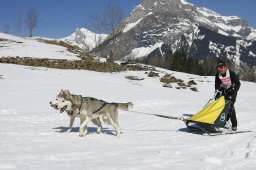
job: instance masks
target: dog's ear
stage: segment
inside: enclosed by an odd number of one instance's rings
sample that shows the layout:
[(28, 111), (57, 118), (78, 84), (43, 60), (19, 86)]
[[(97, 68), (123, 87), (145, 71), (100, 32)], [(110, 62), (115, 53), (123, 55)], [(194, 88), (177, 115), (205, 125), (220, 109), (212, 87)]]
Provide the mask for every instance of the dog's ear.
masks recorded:
[(62, 88), (61, 91), (60, 90), (59, 95), (62, 95), (64, 92)]
[(69, 90), (64, 90), (64, 94), (66, 95), (70, 95), (71, 93), (70, 94)]

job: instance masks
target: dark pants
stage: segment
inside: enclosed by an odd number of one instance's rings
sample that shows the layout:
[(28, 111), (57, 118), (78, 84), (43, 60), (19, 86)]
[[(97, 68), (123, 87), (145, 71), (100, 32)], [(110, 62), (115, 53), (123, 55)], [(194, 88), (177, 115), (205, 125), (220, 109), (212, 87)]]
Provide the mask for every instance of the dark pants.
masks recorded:
[(234, 105), (235, 104), (235, 100), (233, 101), (231, 101), (230, 108), (231, 108), (230, 115), (232, 126), (233, 127), (237, 127), (237, 122), (236, 113)]

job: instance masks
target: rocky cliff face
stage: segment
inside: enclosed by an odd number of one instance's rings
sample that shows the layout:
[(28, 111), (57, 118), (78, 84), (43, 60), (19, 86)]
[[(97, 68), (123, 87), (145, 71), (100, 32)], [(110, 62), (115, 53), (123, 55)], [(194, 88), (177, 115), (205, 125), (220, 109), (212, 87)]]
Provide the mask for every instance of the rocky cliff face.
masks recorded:
[(136, 59), (147, 60), (148, 57), (156, 56), (161, 58), (166, 52), (171, 50), (174, 52), (182, 48), (185, 50), (190, 57), (194, 57), (200, 59), (204, 59), (205, 57), (216, 58), (220, 58), (232, 60), (238, 68), (242, 65), (255, 69), (256, 65), (256, 30), (250, 26), (248, 22), (241, 18), (236, 16), (223, 16), (211, 10), (204, 8), (200, 8), (183, 0), (141, 0), (141, 4), (134, 8), (129, 17), (124, 22), (122, 26), (118, 29), (116, 33), (111, 36), (93, 50), (98, 53), (103, 57), (109, 55), (113, 51), (117, 59)]

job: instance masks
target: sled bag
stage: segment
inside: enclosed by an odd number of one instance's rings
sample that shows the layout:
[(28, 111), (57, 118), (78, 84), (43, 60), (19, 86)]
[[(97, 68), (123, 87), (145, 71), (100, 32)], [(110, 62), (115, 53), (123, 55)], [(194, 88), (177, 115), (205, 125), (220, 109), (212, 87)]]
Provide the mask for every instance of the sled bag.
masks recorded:
[(222, 96), (217, 100), (216, 100), (209, 104), (200, 111), (193, 116), (189, 118), (185, 119), (185, 121), (190, 122), (197, 122), (209, 124), (217, 126), (224, 127), (229, 116), (230, 110), (230, 102), (225, 100), (224, 96)]

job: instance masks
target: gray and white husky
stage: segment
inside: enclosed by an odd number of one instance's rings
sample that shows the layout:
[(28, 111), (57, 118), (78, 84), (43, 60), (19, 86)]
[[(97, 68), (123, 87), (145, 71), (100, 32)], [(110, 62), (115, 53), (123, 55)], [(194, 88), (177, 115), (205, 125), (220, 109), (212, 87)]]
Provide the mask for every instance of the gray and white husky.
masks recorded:
[(56, 99), (50, 102), (50, 105), (61, 112), (66, 111), (70, 117), (70, 125), (68, 131), (71, 131), (75, 117), (79, 117), (80, 119), (80, 123), (79, 136), (85, 136), (87, 132), (87, 125), (91, 120), (97, 127), (97, 131), (99, 134), (102, 130), (102, 126), (100, 120), (101, 116), (104, 123), (112, 125), (114, 127), (117, 136), (120, 136), (121, 130), (121, 129), (118, 123), (118, 110), (125, 110), (130, 111), (133, 107), (133, 103), (130, 102), (126, 103), (109, 103), (102, 100), (97, 99), (90, 97), (83, 97), (80, 95), (76, 95), (72, 94), (67, 90), (61, 90), (59, 94), (57, 95)]
[[(67, 93), (71, 93), (67, 90), (68, 91), (63, 92), (65, 91), (61, 90), (60, 92), (53, 101), (50, 102), (51, 107), (52, 107), (57, 110), (60, 110), (60, 114), (61, 113), (65, 111), (66, 111), (69, 117), (70, 117), (70, 121), (68, 130), (65, 132), (71, 132), (72, 130), (73, 125), (75, 118), (75, 117), (79, 117), (79, 113), (78, 115), (77, 112), (73, 112), (73, 110), (77, 109), (78, 102), (77, 104), (73, 104), (73, 107), (71, 101), (67, 100), (63, 97), (65, 94), (65, 92)], [(95, 118), (97, 119), (93, 119), (92, 122), (94, 124), (97, 126), (97, 133), (101, 133), (102, 131), (102, 126), (101, 122), (99, 118)], [(82, 123), (82, 119), (80, 119), (80, 124)]]

